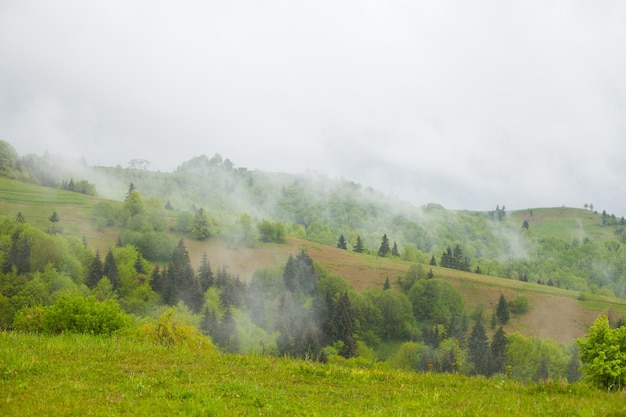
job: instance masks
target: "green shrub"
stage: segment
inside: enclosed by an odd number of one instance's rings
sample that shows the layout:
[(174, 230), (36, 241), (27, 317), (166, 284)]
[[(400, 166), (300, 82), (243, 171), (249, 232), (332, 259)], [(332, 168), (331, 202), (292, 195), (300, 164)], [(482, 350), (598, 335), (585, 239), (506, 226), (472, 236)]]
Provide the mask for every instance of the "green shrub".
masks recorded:
[(518, 314), (523, 314), (527, 312), (529, 307), (529, 301), (527, 297), (523, 296), (518, 296), (509, 302), (509, 309), (511, 313)]
[(209, 348), (213, 347), (210, 339), (205, 336), (195, 327), (182, 321), (178, 316), (174, 308), (169, 308), (161, 315), (156, 323), (145, 324), (142, 328), (142, 332), (157, 344), (167, 347), (180, 346), (184, 346), (192, 348)]
[(116, 331), (130, 325), (130, 317), (122, 311), (117, 303), (111, 300), (100, 302), (93, 297), (72, 296), (66, 295), (57, 300), (53, 305), (46, 307), (32, 307), (23, 309), (18, 312), (14, 321), (14, 329), (23, 331), (55, 334), (67, 332), (99, 335), (104, 334), (111, 334)]

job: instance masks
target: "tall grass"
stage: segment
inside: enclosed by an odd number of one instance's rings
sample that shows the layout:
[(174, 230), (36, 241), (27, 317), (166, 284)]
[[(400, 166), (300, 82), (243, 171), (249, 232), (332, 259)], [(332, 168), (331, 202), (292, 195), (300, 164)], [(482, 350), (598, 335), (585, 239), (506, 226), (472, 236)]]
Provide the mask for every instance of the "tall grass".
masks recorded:
[(525, 386), (501, 378), (491, 379), (453, 375), (403, 373), (374, 366), (367, 369), (258, 356), (223, 355), (211, 349), (160, 346), (136, 335), (105, 337), (77, 335), (46, 336), (9, 333), (0, 333), (0, 416), (57, 415), (132, 415), (143, 416), (172, 415), (230, 416), (237, 415), (302, 416), (391, 416), (426, 415), (443, 416), (466, 415), (494, 416), (509, 415), (623, 415), (626, 411), (626, 393), (606, 393), (577, 384), (554, 382)]

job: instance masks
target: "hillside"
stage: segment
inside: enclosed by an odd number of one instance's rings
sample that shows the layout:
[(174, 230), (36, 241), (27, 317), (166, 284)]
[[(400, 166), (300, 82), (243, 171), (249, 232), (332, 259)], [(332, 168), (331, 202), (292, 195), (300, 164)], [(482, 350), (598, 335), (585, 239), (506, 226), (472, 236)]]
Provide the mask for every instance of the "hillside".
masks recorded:
[[(508, 333), (517, 332), (526, 335), (552, 339), (560, 343), (569, 344), (582, 335), (600, 312), (626, 316), (626, 300), (587, 293), (581, 301), (580, 292), (526, 282), (436, 267), (432, 269), (435, 276), (449, 282), (460, 292), (467, 307), (471, 310), (482, 305), (487, 315), (493, 310), (501, 293), (510, 300), (522, 294), (529, 299), (529, 312), (515, 317), (504, 327)], [(225, 267), (246, 282), (258, 268), (281, 269), (290, 255), (305, 250), (318, 263), (328, 271), (343, 278), (358, 292), (382, 287), (388, 276), (394, 285), (397, 277), (405, 275), (413, 262), (395, 258), (381, 258), (374, 255), (360, 254), (294, 237), (288, 237), (284, 243), (259, 243), (252, 247), (232, 247), (220, 237), (203, 242), (185, 239), (193, 265), (197, 268), (205, 252), (214, 268)], [(65, 235), (86, 239), (88, 243), (104, 253), (114, 245), (119, 235), (118, 228), (97, 228), (92, 213), (94, 205), (104, 200), (71, 192), (26, 184), (13, 180), (0, 178), (0, 212), (9, 215), (20, 212), (32, 223), (45, 230), (50, 227), (49, 216), (54, 209), (61, 218), (59, 225)], [(530, 224), (535, 234), (545, 237), (555, 230), (564, 230), (567, 224), (583, 224), (584, 231), (599, 237), (606, 236), (608, 227), (596, 226), (594, 217), (599, 216), (587, 212), (587, 223), (581, 220), (582, 210), (557, 208), (553, 209), (533, 209), (535, 221)], [(516, 217), (523, 218), (525, 212), (510, 213), (512, 223)], [(178, 240), (180, 236), (170, 232), (171, 240)]]

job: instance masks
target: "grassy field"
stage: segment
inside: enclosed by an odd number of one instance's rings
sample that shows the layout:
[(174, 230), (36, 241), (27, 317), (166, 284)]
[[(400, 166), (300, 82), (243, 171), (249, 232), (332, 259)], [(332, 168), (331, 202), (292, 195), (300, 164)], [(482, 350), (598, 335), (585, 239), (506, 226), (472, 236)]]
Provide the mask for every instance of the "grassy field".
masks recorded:
[(581, 241), (585, 238), (600, 241), (615, 239), (615, 227), (602, 225), (602, 215), (589, 210), (573, 208), (559, 207), (557, 208), (548, 208), (532, 209), (512, 212), (508, 214), (508, 221), (520, 226), (523, 224), (524, 220), (528, 221), (529, 227), (536, 236), (541, 237), (555, 237), (566, 241), (577, 240)]
[(197, 416), (509, 416), (593, 416), (624, 415), (626, 411), (626, 392), (601, 392), (578, 383), (549, 382), (524, 386), (507, 380), (502, 376), (492, 379), (454, 375), (408, 373), (380, 368), (376, 365), (353, 367), (259, 356), (223, 355), (212, 349), (164, 348), (132, 336), (101, 337), (78, 335), (48, 336), (0, 333), (0, 416), (101, 416), (131, 415), (136, 416), (182, 415)]

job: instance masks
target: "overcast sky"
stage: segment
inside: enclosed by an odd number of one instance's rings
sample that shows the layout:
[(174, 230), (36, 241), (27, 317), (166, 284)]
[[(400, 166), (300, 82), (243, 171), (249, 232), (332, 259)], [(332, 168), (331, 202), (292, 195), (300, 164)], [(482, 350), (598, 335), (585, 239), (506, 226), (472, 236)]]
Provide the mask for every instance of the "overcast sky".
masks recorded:
[(435, 201), (448, 208), (490, 210), (499, 204), (511, 209), (564, 205), (582, 208), (585, 202), (618, 215), (626, 215), (626, 1), (579, 1), (441, 1), (264, 1), (0, 0), (0, 138), (12, 143), (20, 154), (54, 152), (83, 157), (91, 165), (126, 166), (131, 158), (148, 158), (153, 170), (170, 171), (193, 156), (219, 153), (237, 166), (270, 171), (301, 173), (310, 170), (355, 181), (420, 205)]

